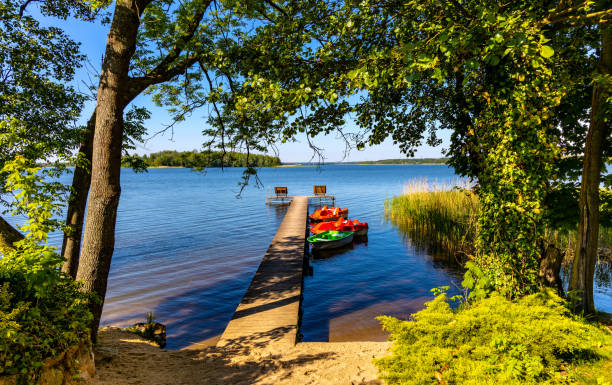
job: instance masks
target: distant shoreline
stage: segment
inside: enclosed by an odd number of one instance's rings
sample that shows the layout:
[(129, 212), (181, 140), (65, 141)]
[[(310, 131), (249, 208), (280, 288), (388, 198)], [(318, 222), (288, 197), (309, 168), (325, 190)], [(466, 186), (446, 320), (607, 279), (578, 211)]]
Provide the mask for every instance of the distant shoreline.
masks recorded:
[(445, 163), (428, 163), (425, 162), (421, 163), (350, 163), (350, 165), (368, 165), (387, 166), (385, 165), (392, 166), (400, 166), (421, 165), (443, 165), (447, 166), (447, 164)]
[[(325, 163), (320, 166), (339, 165), (364, 166), (369, 166), (373, 165), (380, 166), (399, 166), (422, 165), (447, 165), (444, 163), (428, 163), (425, 162), (421, 163)], [(280, 168), (303, 167), (315, 167), (320, 165), (314, 164), (305, 164), (285, 164), (274, 166), (260, 166), (257, 168)], [(147, 169), (191, 169), (191, 167), (177, 166), (148, 166)], [(226, 166), (223, 168), (243, 168), (245, 167)], [(205, 167), (209, 169), (212, 168), (222, 168), (219, 166), (212, 167)], [(130, 167), (121, 167), (125, 169), (130, 169)]]

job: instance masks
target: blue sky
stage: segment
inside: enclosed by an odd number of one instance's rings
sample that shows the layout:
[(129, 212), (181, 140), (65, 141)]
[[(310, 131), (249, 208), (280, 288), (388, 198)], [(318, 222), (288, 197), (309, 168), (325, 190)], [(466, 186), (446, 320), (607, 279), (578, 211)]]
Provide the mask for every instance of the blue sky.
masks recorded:
[[(200, 150), (205, 137), (201, 134), (205, 124), (206, 109), (196, 113), (189, 119), (176, 126), (173, 133), (167, 132), (151, 138), (143, 144), (139, 145), (136, 152), (141, 154), (167, 150), (187, 151), (196, 149)], [(70, 20), (65, 22), (54, 19), (47, 19), (44, 24), (52, 24), (62, 28), (76, 41), (81, 42), (81, 52), (86, 54), (91, 65), (96, 72), (100, 70), (108, 30), (108, 26), (92, 23)], [(369, 147), (361, 151), (353, 149), (345, 158), (345, 148), (343, 140), (338, 138), (334, 133), (326, 136), (321, 135), (312, 140), (318, 147), (324, 148), (325, 162), (374, 160), (405, 157), (391, 140), (387, 140), (380, 145)], [(305, 136), (297, 136), (297, 142), (278, 145), (279, 156), (283, 162), (302, 162), (309, 161), (313, 154), (307, 143)], [(149, 138), (172, 120), (163, 108), (156, 107), (147, 95), (141, 95), (132, 104), (147, 107), (152, 113), (152, 117), (146, 124), (149, 129)], [(434, 148), (424, 144), (416, 153), (415, 158), (441, 157), (443, 149), (449, 141), (450, 132), (440, 132), (440, 137), (443, 141), (442, 145)], [(86, 92), (85, 84), (90, 80), (86, 68), (81, 68), (77, 73), (77, 87)], [(86, 121), (94, 107), (93, 101), (85, 108), (82, 120)]]

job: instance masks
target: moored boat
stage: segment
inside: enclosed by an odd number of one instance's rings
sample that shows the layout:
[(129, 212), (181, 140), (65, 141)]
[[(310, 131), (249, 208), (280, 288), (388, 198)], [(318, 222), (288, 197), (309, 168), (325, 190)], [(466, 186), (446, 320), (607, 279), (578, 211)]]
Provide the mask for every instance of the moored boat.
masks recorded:
[(319, 250), (336, 248), (341, 247), (348, 244), (352, 242), (354, 236), (354, 232), (349, 232), (337, 231), (333, 230), (331, 231), (326, 231), (310, 236), (307, 240), (312, 246), (313, 250)]
[(340, 218), (348, 218), (348, 209), (346, 208), (343, 209), (339, 207), (333, 207), (329, 208), (328, 206), (323, 206), (323, 208), (315, 210), (315, 212), (309, 215), (310, 219), (317, 222), (320, 221), (332, 221), (337, 220)]
[(367, 235), (369, 227), (367, 222), (361, 222), (356, 219), (347, 222), (351, 223), (348, 228), (352, 228), (352, 231), (354, 231), (355, 235), (360, 237), (365, 236)]
[(338, 220), (332, 221), (320, 222), (315, 224), (311, 226), (310, 231), (314, 234), (318, 234), (325, 231), (350, 231), (354, 232), (356, 237), (363, 236), (367, 235), (368, 230), (368, 226), (367, 222), (361, 222), (358, 220), (347, 220), (343, 218), (339, 218)]

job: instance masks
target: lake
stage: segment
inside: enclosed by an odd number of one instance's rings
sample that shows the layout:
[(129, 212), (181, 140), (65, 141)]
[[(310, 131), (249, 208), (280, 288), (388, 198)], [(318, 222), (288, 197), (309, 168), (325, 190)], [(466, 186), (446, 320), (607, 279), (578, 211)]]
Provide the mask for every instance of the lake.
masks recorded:
[[(265, 197), (272, 194), (273, 186), (288, 186), (289, 195), (310, 195), (315, 184), (327, 185), (327, 192), (336, 196), (337, 205), (349, 208), (350, 217), (369, 222), (368, 242), (357, 243), (342, 252), (310, 258), (314, 275), (305, 277), (301, 332), (303, 341), (385, 340), (375, 317), (384, 314), (405, 318), (422, 307), (424, 302), (432, 298), (430, 288), (450, 285), (450, 293), (459, 293), (461, 273), (452, 261), (432, 256), (415, 246), (384, 217), (384, 199), (401, 193), (404, 184), (417, 177), (444, 183), (457, 179), (452, 169), (441, 165), (327, 165), (321, 168), (301, 166), (295, 167), (261, 168), (258, 174), (264, 188), (248, 187), (236, 198), (243, 169), (209, 169), (205, 174), (187, 169), (151, 169), (148, 173), (136, 174), (129, 170), (122, 170), (122, 191), (116, 229), (116, 244), (102, 319), (102, 325), (123, 325), (143, 321), (148, 312), (154, 312), (156, 320), (167, 325), (168, 349), (178, 349), (197, 343), (213, 343), (222, 332), (247, 288), (285, 213), (286, 206), (265, 206)], [(612, 313), (612, 294), (609, 281), (596, 289), (596, 307)], [(61, 237), (55, 233), (49, 242), (61, 246)]]

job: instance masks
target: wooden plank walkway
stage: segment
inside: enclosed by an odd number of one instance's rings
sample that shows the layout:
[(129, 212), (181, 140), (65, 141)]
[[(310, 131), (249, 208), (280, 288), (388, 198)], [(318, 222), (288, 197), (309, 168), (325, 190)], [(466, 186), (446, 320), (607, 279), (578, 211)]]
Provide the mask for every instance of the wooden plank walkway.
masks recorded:
[(240, 349), (259, 349), (278, 352), (295, 345), (297, 337), (302, 286), (308, 206), (308, 198), (304, 196), (295, 196), (254, 277), (248, 289), (216, 346)]
[[(289, 204), (297, 196), (268, 196), (265, 202), (267, 205), (278, 204)], [(324, 202), (328, 202), (332, 205), (335, 205), (335, 195), (308, 195), (310, 196), (305, 196), (309, 201), (312, 200), (314, 201), (319, 200), (320, 203)]]

